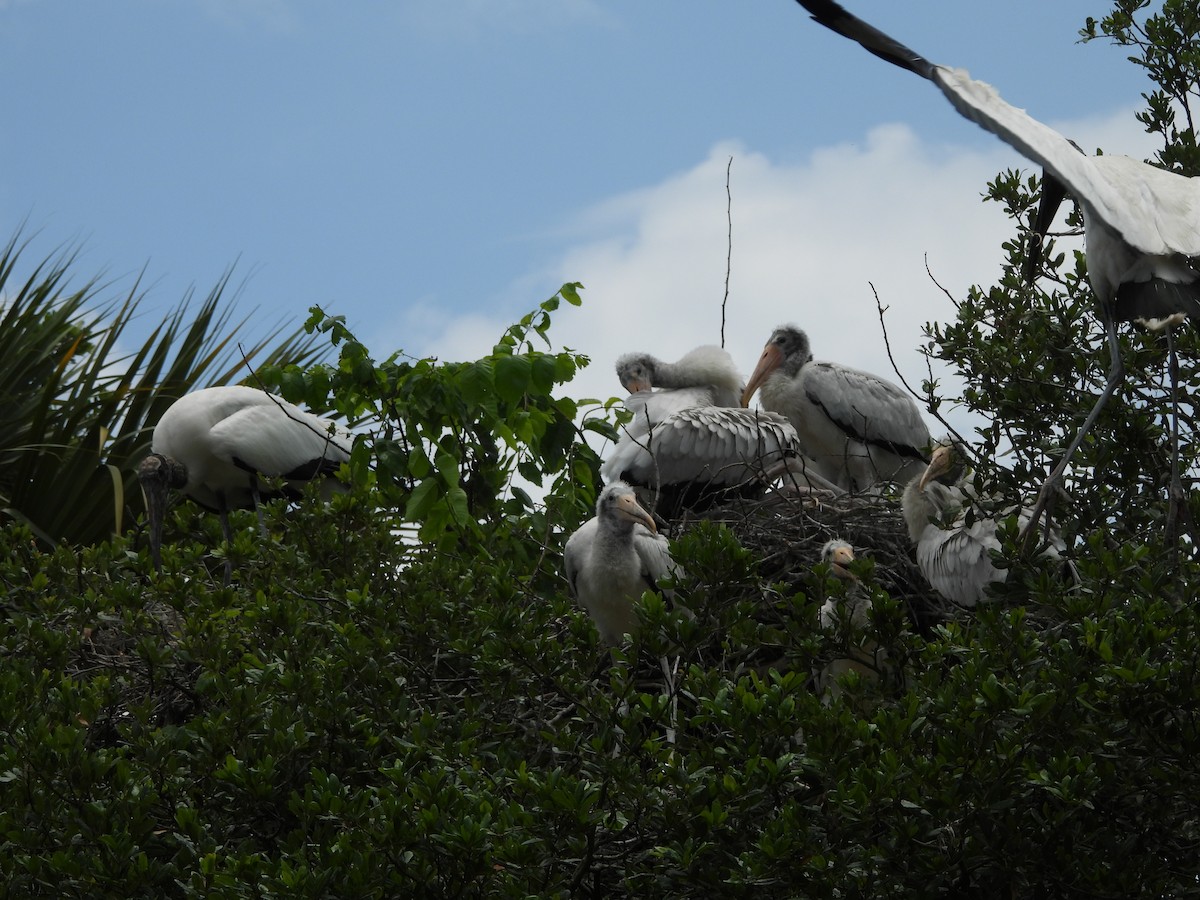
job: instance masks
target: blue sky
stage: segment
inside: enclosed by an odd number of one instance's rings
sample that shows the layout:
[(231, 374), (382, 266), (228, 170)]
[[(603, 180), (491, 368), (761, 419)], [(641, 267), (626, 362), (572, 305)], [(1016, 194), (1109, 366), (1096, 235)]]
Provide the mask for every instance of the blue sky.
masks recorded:
[[(730, 349), (747, 374), (773, 325), (790, 320), (809, 329), (817, 355), (887, 374), (869, 280), (885, 300), (901, 366), (919, 380), (919, 324), (951, 313), (925, 276), (925, 260), (953, 293), (995, 277), (1008, 230), (1000, 210), (978, 203), (987, 179), (1020, 157), (955, 113), (931, 84), (886, 64), (812, 22), (792, 0), (364, 0), (336, 4), (314, 0), (0, 0), (0, 66), (6, 135), (0, 146), (0, 232), (37, 234), (28, 259), (80, 243), (79, 278), (102, 272), (127, 286), (144, 266), (150, 290), (146, 309), (166, 311), (193, 285), (203, 295), (234, 262), (242, 311), (257, 307), (264, 326), (319, 305), (348, 319), (379, 357), (398, 349), (456, 359), (484, 352), (504, 327), (571, 279), (584, 282), (586, 308), (562, 313), (552, 334), (595, 358), (575, 394), (608, 396), (619, 391), (610, 366), (618, 352), (642, 348), (673, 359), (698, 343), (717, 343), (725, 270), (725, 169), (731, 156), (734, 244), (728, 331)], [(1076, 42), (1083, 20), (1108, 11), (1100, 0), (1017, 0), (985, 4), (859, 0), (848, 8), (940, 63), (966, 67), (1014, 103), (1089, 145), (1141, 156), (1151, 151), (1131, 115), (1148, 83), (1117, 47)]]

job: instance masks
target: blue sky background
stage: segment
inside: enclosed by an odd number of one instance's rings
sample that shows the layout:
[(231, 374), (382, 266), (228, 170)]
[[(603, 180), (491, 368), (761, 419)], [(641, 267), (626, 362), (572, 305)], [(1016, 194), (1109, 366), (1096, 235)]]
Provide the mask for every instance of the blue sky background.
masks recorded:
[[(717, 343), (725, 272), (725, 169), (731, 156), (734, 244), (727, 344), (747, 374), (773, 325), (790, 320), (809, 329), (817, 355), (887, 374), (869, 280), (890, 307), (889, 326), (901, 366), (919, 380), (919, 323), (951, 315), (948, 300), (925, 277), (925, 260), (952, 293), (995, 278), (1008, 228), (999, 209), (978, 203), (986, 181), (1004, 166), (1027, 165), (994, 138), (958, 116), (932, 85), (881, 61), (812, 22), (792, 0), (260, 0), (0, 0), (0, 62), (5, 134), (0, 144), (0, 230), (5, 238), (25, 222), (30, 263), (64, 245), (80, 244), (79, 279), (103, 272), (126, 288), (144, 266), (152, 313), (170, 309), (192, 285), (203, 295), (234, 262), (242, 309), (267, 326), (286, 316), (299, 322), (313, 303), (344, 316), (379, 357), (398, 350), (458, 359), (484, 352), (503, 328), (570, 279), (584, 282), (586, 308), (562, 313), (551, 334), (595, 358), (574, 394), (617, 394), (611, 361), (624, 350), (645, 349), (673, 359), (698, 343)], [(1144, 156), (1154, 149), (1131, 117), (1149, 83), (1117, 47), (1076, 42), (1079, 27), (1109, 10), (1100, 0), (1012, 0), (983, 4), (850, 0), (850, 9), (939, 63), (966, 67), (1013, 102), (1092, 147)]]

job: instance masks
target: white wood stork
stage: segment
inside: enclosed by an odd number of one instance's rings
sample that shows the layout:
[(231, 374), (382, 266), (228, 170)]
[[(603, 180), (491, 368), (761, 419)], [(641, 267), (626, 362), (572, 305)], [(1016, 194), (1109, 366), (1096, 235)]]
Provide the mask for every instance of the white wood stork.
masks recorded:
[(707, 399), (697, 394), (697, 405), (739, 408), (743, 381), (730, 354), (722, 348), (712, 345), (703, 345), (689, 352), (674, 363), (666, 363), (647, 353), (632, 353), (621, 356), (616, 363), (617, 375), (625, 389), (633, 394), (657, 388), (669, 390), (692, 389), (707, 391)]
[[(258, 507), (261, 500), (282, 494), (295, 498), (305, 482), (333, 474), (349, 458), (354, 436), (345, 429), (259, 389), (243, 386), (218, 386), (187, 393), (168, 408), (154, 428), (150, 454), (138, 466), (138, 476), (146, 496), (149, 539), (155, 568), (161, 570), (161, 543), (168, 488), (176, 488), (207, 509), (218, 512), (226, 542), (232, 542), (228, 510)], [(260, 484), (260, 479), (284, 479), (281, 488)], [(226, 582), (231, 574), (231, 562), (226, 560)], [(329, 480), (330, 489), (336, 489), (336, 481)]]
[[(958, 112), (997, 136), (1044, 169), (1043, 200), (1036, 227), (1046, 231), (1064, 189), (1074, 197), (1083, 212), (1088, 277), (1096, 295), (1110, 350), (1110, 366), (1104, 389), (1077, 434), (1041, 488), (1026, 532), (1029, 536), (1071, 459), (1124, 375), (1117, 333), (1117, 321), (1146, 320), (1153, 327), (1200, 315), (1200, 272), (1195, 263), (1200, 254), (1200, 179), (1180, 175), (1122, 155), (1087, 156), (1067, 138), (1005, 102), (991, 85), (971, 79), (965, 70), (938, 66), (851, 14), (833, 0), (798, 0), (817, 22), (861, 44), (869, 52), (936, 83)], [(1038, 252), (1035, 245), (1030, 261), (1031, 273)]]
[(773, 332), (745, 389), (742, 400), (745, 405), (758, 390), (763, 408), (786, 416), (797, 432), (801, 449), (815, 464), (817, 473), (844, 490), (865, 490), (882, 481), (905, 481), (925, 467), (924, 453), (930, 442), (930, 434), (913, 399), (896, 385), (872, 374), (832, 362), (814, 362), (806, 332), (792, 326), (782, 326)]
[[(664, 363), (647, 354), (625, 354), (615, 366), (622, 384), (633, 393), (623, 402), (634, 418), (622, 427), (622, 436), (600, 469), (605, 482), (623, 480), (658, 491), (668, 507), (699, 505), (725, 489), (741, 486), (761, 487), (786, 456), (797, 454), (796, 431), (784, 417), (772, 413), (740, 408), (742, 380), (728, 352), (711, 345), (691, 351), (675, 363)], [(804, 467), (792, 465), (798, 472)]]
[(830, 572), (845, 584), (844, 595), (829, 597), (820, 608), (818, 618), (822, 629), (843, 639), (849, 651), (849, 656), (835, 658), (815, 672), (816, 687), (828, 701), (841, 696), (843, 691), (838, 678), (854, 670), (865, 683), (878, 683), (882, 669), (887, 668), (887, 654), (874, 640), (862, 634), (870, 626), (871, 601), (856, 577), (848, 567), (855, 559), (853, 547), (844, 540), (831, 540), (822, 547), (821, 559), (829, 568)]
[(658, 533), (653, 518), (638, 502), (632, 487), (624, 482), (618, 481), (604, 487), (597, 500), (596, 514), (571, 535), (564, 548), (564, 568), (573, 595), (588, 612), (596, 625), (602, 640), (610, 644), (619, 644), (624, 634), (636, 634), (638, 623), (634, 605), (647, 589), (656, 589), (657, 581), (674, 569), (668, 539)]
[[(1008, 571), (995, 567), (990, 554), (1001, 549), (996, 520), (985, 516), (975, 505), (975, 498), (969, 486), (964, 483), (969, 471), (961, 453), (951, 444), (943, 444), (934, 449), (927, 469), (908, 484), (902, 496), (902, 509), (910, 537), (915, 544), (918, 566), (928, 582), (945, 599), (964, 607), (972, 607), (989, 600), (987, 587), (1007, 580)], [(1053, 535), (1042, 556), (1056, 560), (1066, 547), (1060, 537)], [(1019, 525), (1024, 528), (1032, 517), (1032, 508), (1017, 511)]]

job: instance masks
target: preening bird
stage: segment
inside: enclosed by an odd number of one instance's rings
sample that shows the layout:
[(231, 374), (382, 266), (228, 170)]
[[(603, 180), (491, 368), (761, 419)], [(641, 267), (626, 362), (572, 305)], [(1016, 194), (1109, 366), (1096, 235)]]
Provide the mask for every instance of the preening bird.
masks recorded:
[[(907, 485), (902, 496), (902, 509), (909, 533), (915, 545), (918, 566), (928, 582), (945, 599), (964, 607), (973, 607), (988, 600), (987, 587), (1007, 580), (1008, 570), (995, 568), (990, 553), (1001, 549), (997, 534), (997, 521), (976, 508), (973, 493), (965, 482), (969, 471), (962, 454), (951, 444), (942, 444), (933, 451), (928, 468)], [(1049, 559), (1058, 558), (1066, 544), (1054, 534), (1042, 554)], [(1031, 508), (1017, 511), (1019, 525), (1027, 526), (1032, 514)]]
[(832, 660), (815, 672), (816, 688), (829, 700), (843, 694), (838, 678), (854, 670), (865, 682), (878, 683), (882, 669), (886, 667), (887, 654), (874, 640), (862, 634), (870, 623), (871, 601), (856, 577), (848, 567), (855, 559), (853, 547), (844, 540), (831, 540), (822, 547), (821, 559), (829, 568), (831, 573), (847, 586), (843, 595), (829, 597), (819, 610), (819, 624), (824, 631), (846, 637), (849, 654)]
[(619, 644), (624, 634), (635, 634), (638, 626), (634, 605), (646, 590), (656, 588), (657, 581), (674, 569), (668, 539), (658, 533), (653, 518), (638, 502), (632, 487), (620, 480), (604, 487), (597, 500), (596, 514), (571, 535), (564, 548), (564, 568), (573, 595), (588, 612), (596, 625), (602, 640), (610, 644)]
[(674, 363), (664, 362), (647, 353), (629, 353), (618, 358), (616, 365), (617, 375), (624, 388), (632, 394), (656, 389), (694, 391), (695, 405), (739, 408), (743, 381), (732, 358), (727, 351), (714, 345), (704, 345), (690, 351)]
[(905, 481), (925, 466), (925, 449), (930, 443), (930, 434), (913, 399), (896, 385), (872, 374), (832, 362), (814, 362), (807, 333), (793, 326), (781, 326), (772, 333), (741, 397), (746, 406), (757, 390), (764, 409), (786, 416), (796, 430), (802, 452), (815, 463), (817, 473), (844, 490), (863, 491), (882, 481)]
[[(1154, 326), (1200, 315), (1200, 272), (1195, 263), (1200, 254), (1200, 179), (1180, 175), (1122, 155), (1087, 156), (1067, 138), (1004, 101), (991, 85), (971, 79), (965, 70), (937, 65), (851, 14), (833, 0), (798, 0), (817, 22), (857, 42), (873, 54), (934, 82), (962, 115), (996, 135), (1044, 169), (1043, 200), (1036, 227), (1045, 232), (1064, 190), (1072, 195), (1080, 206), (1085, 226), (1085, 248), (1089, 278), (1097, 299), (1110, 350), (1110, 365), (1105, 388), (1073, 440), (1043, 486), (1030, 517), (1030, 535), (1056, 483), (1124, 375), (1116, 329), (1117, 321), (1150, 320)], [(1031, 252), (1029, 273), (1036, 264), (1037, 248)]]
[(729, 354), (717, 347), (705, 346), (692, 351), (675, 363), (664, 363), (647, 354), (628, 354), (617, 360), (617, 373), (623, 385), (633, 392), (623, 403), (633, 416), (600, 470), (606, 482), (622, 480), (660, 492), (660, 506), (692, 506), (710, 499), (713, 492), (740, 485), (763, 486), (766, 473), (797, 448), (795, 431), (784, 417), (739, 406), (742, 381)]
[[(332, 475), (349, 458), (354, 436), (349, 431), (261, 390), (244, 386), (222, 386), (203, 389), (183, 396), (168, 408), (154, 428), (150, 454), (138, 466), (138, 476), (146, 497), (150, 549), (156, 569), (161, 569), (161, 543), (168, 488), (177, 488), (205, 508), (219, 514), (226, 542), (233, 540), (227, 514), (232, 509), (258, 508), (260, 501), (281, 494), (295, 498), (305, 482)], [(262, 482), (283, 479), (282, 487)], [(231, 562), (226, 562), (226, 578), (231, 574)], [(329, 481), (332, 490), (337, 481)]]

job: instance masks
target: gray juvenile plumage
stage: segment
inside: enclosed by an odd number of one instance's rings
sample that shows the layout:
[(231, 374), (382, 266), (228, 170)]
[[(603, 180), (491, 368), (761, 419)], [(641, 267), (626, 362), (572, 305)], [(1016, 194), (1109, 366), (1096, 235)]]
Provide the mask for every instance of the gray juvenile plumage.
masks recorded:
[(862, 632), (870, 625), (871, 600), (848, 566), (855, 560), (854, 548), (844, 540), (831, 540), (822, 547), (821, 560), (828, 565), (832, 574), (846, 585), (844, 594), (829, 597), (820, 608), (818, 616), (820, 627), (829, 634), (843, 633), (849, 636), (848, 647), (849, 655), (833, 659), (814, 673), (817, 688), (828, 701), (841, 696), (843, 690), (838, 679), (854, 670), (864, 682), (874, 684), (879, 681), (881, 668), (887, 666), (887, 655), (872, 638), (864, 636)]
[(607, 482), (621, 479), (657, 490), (682, 485), (702, 487), (727, 487), (756, 480), (797, 447), (795, 431), (782, 416), (740, 408), (741, 378), (728, 353), (718, 347), (702, 346), (688, 353), (675, 363), (665, 363), (646, 353), (623, 355), (617, 362), (617, 375), (631, 394), (624, 402), (634, 418), (622, 427), (622, 436), (605, 461), (600, 472)]
[(931, 438), (914, 400), (893, 383), (872, 374), (835, 363), (814, 361), (806, 332), (792, 326), (782, 326), (773, 332), (743, 393), (743, 403), (748, 404), (755, 391), (759, 391), (762, 408), (785, 416), (796, 429), (802, 451), (816, 464), (818, 474), (845, 490), (866, 490), (881, 481), (905, 481), (925, 467), (924, 454)]
[(605, 642), (618, 645), (624, 635), (636, 633), (637, 621), (634, 605), (646, 589), (655, 589), (658, 580), (674, 568), (668, 540), (658, 533), (653, 519), (637, 501), (634, 491), (628, 484), (619, 481), (605, 487), (597, 499), (596, 514), (569, 537), (564, 550), (565, 573), (574, 596), (588, 612)]
[[(973, 508), (973, 498), (968, 487), (963, 483), (968, 472), (961, 453), (950, 443), (935, 448), (927, 470), (911, 480), (902, 495), (902, 509), (910, 536), (915, 545), (918, 566), (930, 585), (944, 598), (964, 607), (973, 607), (988, 600), (988, 586), (1007, 580), (1007, 570), (995, 568), (990, 552), (1000, 550), (996, 520), (982, 515)], [(1043, 554), (1050, 559), (1057, 558), (1066, 546), (1055, 534)], [(1016, 513), (1021, 527), (1027, 524), (1032, 511), (1023, 508)]]

